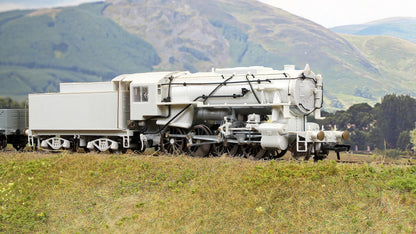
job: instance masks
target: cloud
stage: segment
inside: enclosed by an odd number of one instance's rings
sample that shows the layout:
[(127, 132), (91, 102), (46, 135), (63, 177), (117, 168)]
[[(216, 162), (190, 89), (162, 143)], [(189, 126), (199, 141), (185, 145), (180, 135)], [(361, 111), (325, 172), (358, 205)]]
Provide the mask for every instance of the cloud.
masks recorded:
[(83, 3), (94, 2), (102, 2), (105, 0), (68, 0), (64, 1), (57, 1), (60, 3), (53, 3), (55, 4), (47, 3), (41, 3), (34, 1), (29, 4), (25, 4), (23, 3), (19, 4), (13, 3), (0, 3), (0, 12), (15, 10), (35, 9), (44, 8), (62, 7), (79, 5)]
[(21, 4), (7, 3), (0, 3), (0, 12), (15, 10), (30, 9), (30, 7), (26, 5)]
[(412, 0), (353, 0), (345, 1), (323, 0), (292, 0), (288, 1), (284, 0), (258, 0), (260, 1), (287, 11), (291, 13), (311, 20), (324, 26), (331, 27), (340, 25), (366, 23), (368, 22), (385, 18), (396, 17), (415, 17), (416, 1)]

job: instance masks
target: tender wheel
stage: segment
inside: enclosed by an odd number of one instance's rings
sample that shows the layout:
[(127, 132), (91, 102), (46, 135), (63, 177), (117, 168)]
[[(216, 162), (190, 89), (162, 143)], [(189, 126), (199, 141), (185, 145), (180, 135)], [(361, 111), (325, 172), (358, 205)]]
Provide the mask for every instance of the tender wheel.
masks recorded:
[(85, 153), (89, 153), (90, 152), (90, 148), (89, 150), (85, 145), (84, 147), (80, 147), (84, 150)]
[(122, 154), (126, 154), (128, 149), (123, 147), (121, 147), (120, 151)]
[[(203, 144), (205, 145), (193, 146), (187, 147), (189, 152), (192, 156), (200, 157), (204, 157), (208, 155), (210, 151), (212, 144)], [(198, 125), (194, 126), (189, 134), (194, 135), (192, 136), (208, 135), (212, 135), (212, 133), (210, 129), (206, 126), (201, 124), (202, 125)], [(196, 140), (192, 142), (196, 144), (204, 143), (204, 140)]]
[(72, 153), (76, 153), (78, 151), (79, 147), (79, 139), (75, 139), (73, 138), (68, 140), (71, 142), (70, 148), (67, 150)]
[(169, 127), (161, 134), (161, 138), (160, 142), (161, 146), (161, 151), (165, 153), (172, 154), (179, 154), (183, 153), (184, 148), (185, 144), (185, 138), (179, 137), (171, 137), (171, 135), (185, 135), (185, 133), (183, 129), (174, 127)]
[(114, 154), (118, 155), (122, 152), (121, 151), (120, 149), (114, 150), (112, 149), (108, 149), (108, 151), (110, 154)]

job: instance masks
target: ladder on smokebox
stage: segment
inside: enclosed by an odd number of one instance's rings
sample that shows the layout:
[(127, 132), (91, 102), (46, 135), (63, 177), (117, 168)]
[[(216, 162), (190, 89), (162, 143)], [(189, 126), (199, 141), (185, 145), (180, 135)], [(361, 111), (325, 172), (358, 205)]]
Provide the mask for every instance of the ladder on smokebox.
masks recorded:
[[(297, 133), (296, 136), (297, 136), (296, 147), (297, 152), (302, 152), (306, 153), (308, 149), (307, 146), (307, 144), (306, 137), (303, 137), (298, 134), (300, 133)], [(304, 147), (301, 147), (302, 146)]]

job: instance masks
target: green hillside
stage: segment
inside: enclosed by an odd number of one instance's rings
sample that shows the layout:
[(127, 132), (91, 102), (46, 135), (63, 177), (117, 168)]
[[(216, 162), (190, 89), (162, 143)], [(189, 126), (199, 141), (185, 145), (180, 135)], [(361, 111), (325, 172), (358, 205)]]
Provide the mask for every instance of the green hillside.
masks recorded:
[(346, 34), (361, 35), (383, 35), (392, 36), (406, 40), (407, 40), (416, 44), (416, 18), (411, 18), (399, 17), (397, 18), (390, 18), (382, 20), (371, 22), (366, 24), (352, 25), (341, 26), (337, 27), (331, 28), (334, 32)]
[(388, 82), (395, 88), (389, 89), (396, 94), (409, 94), (416, 97), (416, 89), (411, 87), (416, 87), (416, 79), (414, 79), (414, 75), (416, 72), (416, 44), (410, 42), (399, 38), (388, 36), (359, 36), (342, 34), (342, 36), (357, 47), (385, 77), (389, 78)]
[[(323, 74), (325, 86), (325, 109), (330, 110), (345, 108), (355, 103), (367, 102), (374, 103), (387, 93), (415, 93), (415, 87), (409, 75), (411, 69), (393, 73), (397, 61), (378, 56), (405, 54), (403, 60), (413, 61), (406, 46), (394, 45), (395, 51), (381, 46), (363, 48), (335, 33), (317, 24), (284, 11), (253, 0), (175, 0), (134, 1), (124, 0), (107, 0), (106, 2), (86, 4), (75, 7), (48, 9), (33, 11), (14, 11), (0, 13), (0, 96), (18, 97), (21, 101), (29, 93), (56, 91), (60, 82), (108, 80), (119, 74), (149, 71), (176, 70), (207, 71), (214, 67), (255, 66), (267, 66), (282, 70), (284, 64), (293, 64), (301, 69), (308, 63), (314, 72)], [(377, 51), (371, 51), (374, 47)]]
[(29, 93), (57, 91), (60, 82), (85, 81), (95, 81), (108, 80), (119, 74), (136, 72), (151, 71), (153, 66), (159, 63), (160, 59), (151, 44), (127, 32), (106, 17), (102, 16), (101, 12), (107, 5), (103, 3), (87, 4), (76, 7), (49, 9), (34, 11), (16, 11), (0, 13), (0, 95), (5, 96), (25, 96)]

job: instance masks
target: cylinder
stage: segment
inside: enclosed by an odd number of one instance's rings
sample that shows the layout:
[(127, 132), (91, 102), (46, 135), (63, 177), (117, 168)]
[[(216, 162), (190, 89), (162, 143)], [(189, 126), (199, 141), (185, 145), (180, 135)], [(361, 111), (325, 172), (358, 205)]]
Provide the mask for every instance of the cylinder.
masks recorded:
[(209, 109), (203, 108), (205, 109), (198, 109), (196, 112), (196, 118), (200, 120), (224, 120), (224, 117), (230, 115), (231, 115), (231, 110), (227, 109)]

